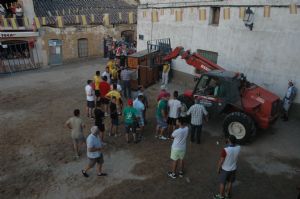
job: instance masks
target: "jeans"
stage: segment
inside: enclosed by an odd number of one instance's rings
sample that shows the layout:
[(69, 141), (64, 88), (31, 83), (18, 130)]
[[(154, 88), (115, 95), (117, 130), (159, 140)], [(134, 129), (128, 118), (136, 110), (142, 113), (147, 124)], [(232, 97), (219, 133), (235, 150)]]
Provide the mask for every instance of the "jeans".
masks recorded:
[[(125, 98), (127, 98), (127, 95), (129, 99), (130, 97), (131, 99), (131, 89), (130, 80), (124, 80), (123, 83), (123, 93)], [(128, 95), (127, 94), (128, 92)]]
[(168, 73), (164, 73), (163, 71), (162, 76), (162, 84), (167, 85), (168, 83), (168, 78), (169, 74)]
[(196, 135), (197, 142), (199, 145), (201, 141), (201, 137), (202, 125), (191, 125), (191, 142), (195, 142), (195, 133)]

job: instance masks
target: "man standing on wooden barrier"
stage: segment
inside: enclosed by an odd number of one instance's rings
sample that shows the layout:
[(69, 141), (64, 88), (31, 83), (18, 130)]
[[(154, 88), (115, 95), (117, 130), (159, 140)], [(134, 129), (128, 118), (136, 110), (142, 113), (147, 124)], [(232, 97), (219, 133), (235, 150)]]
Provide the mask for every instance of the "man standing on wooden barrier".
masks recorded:
[(169, 62), (165, 62), (163, 66), (162, 77), (162, 85), (167, 85), (168, 83), (169, 76), (170, 66)]

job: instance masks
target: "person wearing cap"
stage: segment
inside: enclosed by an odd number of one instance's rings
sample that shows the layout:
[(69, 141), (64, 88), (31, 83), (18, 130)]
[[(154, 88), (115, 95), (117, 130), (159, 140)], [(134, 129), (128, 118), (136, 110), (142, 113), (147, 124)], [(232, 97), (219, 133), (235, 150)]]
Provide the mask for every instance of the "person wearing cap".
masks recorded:
[(133, 134), (134, 143), (136, 143), (138, 142), (136, 134), (136, 126), (137, 114), (138, 114), (136, 109), (133, 106), (133, 101), (132, 99), (128, 99), (128, 106), (123, 110), (124, 118), (125, 127), (126, 133), (126, 139), (127, 143), (130, 143), (129, 135), (131, 129)]
[(100, 176), (106, 176), (107, 174), (102, 172), (102, 166), (104, 162), (103, 155), (102, 150), (103, 152), (103, 144), (99, 136), (99, 130), (97, 126), (93, 126), (91, 129), (91, 132), (86, 141), (87, 145), (87, 156), (89, 161), (87, 166), (82, 171), (83, 176), (85, 177), (89, 177), (89, 174), (88, 176), (87, 171), (94, 167), (95, 164), (97, 164), (97, 175)]
[(196, 134), (197, 144), (200, 144), (201, 140), (202, 123), (203, 117), (204, 115), (207, 122), (208, 120), (208, 113), (204, 106), (201, 104), (199, 99), (195, 99), (195, 104), (191, 106), (187, 112), (187, 115), (191, 115), (191, 142), (194, 143), (195, 141), (195, 136)]
[(166, 89), (166, 86), (165, 85), (161, 85), (160, 90), (160, 92), (157, 98), (157, 101), (161, 101), (160, 100), (166, 93), (168, 93)]
[(156, 131), (156, 135), (155, 137), (160, 139), (163, 140), (167, 140), (167, 139), (164, 135), (165, 132), (168, 126), (167, 122), (168, 114), (168, 102), (170, 95), (169, 93), (164, 93), (158, 103), (156, 110), (156, 116), (157, 124)]
[(285, 96), (283, 100), (283, 115), (282, 117), (283, 121), (288, 121), (288, 114), (290, 107), (296, 96), (296, 87), (295, 87), (293, 82), (290, 80), (288, 83), (288, 89)]

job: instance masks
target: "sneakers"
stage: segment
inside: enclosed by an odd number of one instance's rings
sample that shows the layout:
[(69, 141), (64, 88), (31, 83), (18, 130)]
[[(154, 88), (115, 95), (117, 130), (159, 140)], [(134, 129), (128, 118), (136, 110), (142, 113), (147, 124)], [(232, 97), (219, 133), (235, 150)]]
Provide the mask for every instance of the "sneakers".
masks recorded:
[(165, 136), (160, 136), (159, 139), (162, 140), (167, 140), (169, 138), (163, 137)]
[(172, 172), (168, 172), (167, 175), (173, 179), (176, 179), (176, 174)]
[(89, 177), (89, 175), (85, 172), (87, 171), (82, 170), (82, 173), (84, 177)]
[(184, 172), (183, 171), (179, 171), (178, 175), (179, 175), (180, 178), (183, 178)]
[(105, 173), (98, 173), (97, 176), (107, 176), (107, 174)]
[(223, 197), (219, 194), (215, 194), (214, 197), (214, 199), (225, 199), (225, 197)]

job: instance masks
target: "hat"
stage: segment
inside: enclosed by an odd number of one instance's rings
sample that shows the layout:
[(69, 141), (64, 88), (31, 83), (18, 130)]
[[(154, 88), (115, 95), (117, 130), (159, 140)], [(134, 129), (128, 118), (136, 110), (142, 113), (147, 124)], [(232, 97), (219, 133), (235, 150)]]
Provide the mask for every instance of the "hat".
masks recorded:
[(133, 104), (133, 100), (132, 99), (128, 99), (127, 103), (128, 103), (129, 106), (132, 106)]
[(91, 133), (95, 134), (95, 133), (99, 132), (99, 130), (97, 126), (92, 126), (91, 129)]

